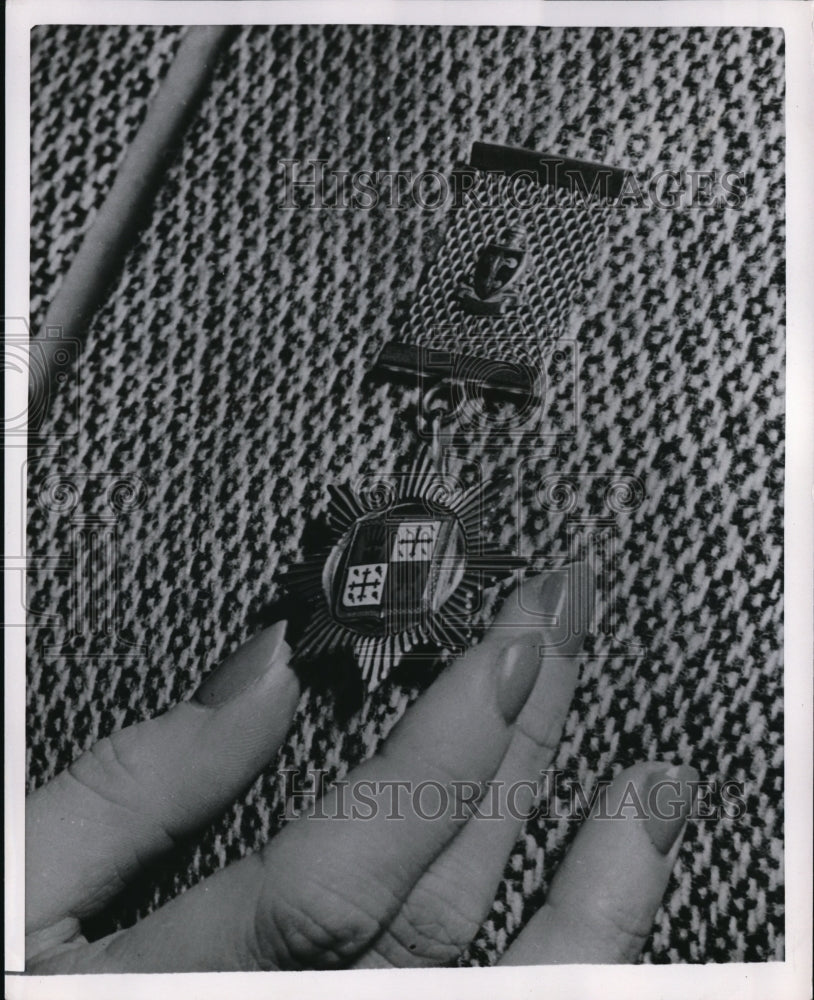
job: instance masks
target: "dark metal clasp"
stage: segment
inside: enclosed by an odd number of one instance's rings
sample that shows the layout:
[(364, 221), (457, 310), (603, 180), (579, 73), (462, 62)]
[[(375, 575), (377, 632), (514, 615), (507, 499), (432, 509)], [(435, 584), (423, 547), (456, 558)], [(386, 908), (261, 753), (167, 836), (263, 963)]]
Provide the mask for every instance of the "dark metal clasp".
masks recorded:
[(499, 360), (452, 352), (422, 345), (413, 345), (398, 341), (389, 341), (383, 346), (373, 368), (373, 375), (406, 385), (417, 386), (424, 396), (433, 388), (435, 397), (446, 385), (451, 403), (446, 409), (452, 419), (457, 409), (456, 400), (471, 399), (478, 396), (489, 402), (509, 402), (521, 408), (542, 404), (544, 392), (544, 380), (541, 373), (528, 364), (518, 361)]

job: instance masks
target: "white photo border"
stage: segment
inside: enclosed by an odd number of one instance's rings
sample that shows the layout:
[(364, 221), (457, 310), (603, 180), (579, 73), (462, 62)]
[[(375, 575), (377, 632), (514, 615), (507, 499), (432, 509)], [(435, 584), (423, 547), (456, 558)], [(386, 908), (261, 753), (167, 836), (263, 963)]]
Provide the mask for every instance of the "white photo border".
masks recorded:
[[(600, 997), (610, 1000), (632, 996), (741, 998), (809, 997), (812, 965), (812, 609), (814, 605), (814, 288), (810, 266), (814, 255), (814, 189), (811, 158), (814, 151), (814, 75), (811, 64), (814, 6), (811, 0), (740, 1), (630, 0), (626, 2), (492, 2), (488, 0), (367, 0), (355, 3), (325, 0), (226, 3), (191, 0), (8, 0), (6, 11), (6, 318), (29, 316), (29, 136), (30, 30), (36, 24), (181, 24), (258, 23), (517, 24), (547, 26), (766, 26), (784, 28), (786, 62), (787, 304), (784, 584), (785, 652), (786, 961), (756, 964), (596, 966), (293, 973), (263, 973), (34, 977), (17, 974), (23, 971), (25, 692), (25, 623), (21, 604), (8, 596), (24, 584), (25, 447), (5, 448), (5, 701), (6, 995), (10, 1000), (133, 997), (255, 998), (273, 994), (278, 1000), (348, 992), (359, 1000), (413, 997), (417, 989), (430, 998), (455, 993), (470, 1000), (496, 996)], [(27, 410), (26, 378), (4, 359), (6, 423)]]

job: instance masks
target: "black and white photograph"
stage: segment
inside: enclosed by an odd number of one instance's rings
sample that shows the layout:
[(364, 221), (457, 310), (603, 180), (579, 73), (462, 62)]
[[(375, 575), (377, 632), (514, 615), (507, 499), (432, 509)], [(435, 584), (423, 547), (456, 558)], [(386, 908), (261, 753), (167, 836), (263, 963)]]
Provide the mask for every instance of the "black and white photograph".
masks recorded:
[(6, 996), (90, 996), (100, 974), (124, 974), (101, 995), (220, 995), (231, 979), (137, 974), (250, 974), (246, 995), (376, 994), (391, 988), (479, 996), (487, 966), (505, 996), (616, 996), (626, 967), (642, 995), (762, 997), (811, 995), (811, 314), (811, 95), (800, 96), (800, 50), (811, 50), (811, 4), (657, 4), (256, 4), (18, 3), (9, 44), (7, 109), (22, 116), (7, 150), (7, 262), (4, 371), (14, 381), (6, 414)]

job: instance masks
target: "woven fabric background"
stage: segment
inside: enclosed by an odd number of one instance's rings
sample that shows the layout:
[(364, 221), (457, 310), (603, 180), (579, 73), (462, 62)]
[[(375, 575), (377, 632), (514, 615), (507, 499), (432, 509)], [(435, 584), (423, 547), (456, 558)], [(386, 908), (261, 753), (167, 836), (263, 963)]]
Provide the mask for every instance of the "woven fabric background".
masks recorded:
[[(415, 455), (414, 398), (400, 388), (362, 383), (383, 341), (395, 335), (450, 222), (450, 209), (307, 210), (284, 207), (282, 159), (323, 158), (335, 170), (449, 170), (466, 158), (472, 140), (504, 142), (630, 168), (642, 182), (662, 169), (743, 171), (746, 195), (741, 207), (615, 210), (569, 322), (578, 415), (557, 449), (488, 451), (483, 466), (516, 475), (524, 512), (518, 525), (509, 500), (500, 539), (536, 556), (561, 549), (575, 510), (590, 516), (596, 498), (581, 485), (627, 477), (642, 489), (617, 517), (616, 648), (591, 645), (555, 765), (589, 787), (638, 760), (666, 757), (691, 763), (710, 781), (744, 783), (744, 814), (691, 823), (643, 961), (762, 961), (783, 958), (782, 531), (784, 382), (784, 73), (782, 32), (765, 29), (572, 29), (313, 26), (239, 29), (231, 40), (117, 280), (86, 338), (78, 378), (58, 395), (49, 415), (51, 446), (31, 449), (29, 471), (29, 782), (39, 786), (105, 733), (161, 711), (193, 690), (203, 674), (269, 618), (286, 568), (304, 556), (312, 523), (325, 508), (327, 484), (402, 469)], [(32, 324), (40, 322), (176, 49), (184, 28), (42, 27), (32, 32)], [(281, 757), (222, 818), (129, 895), (97, 932), (128, 921), (263, 842), (285, 821), (286, 788), (275, 767), (323, 768), (336, 777), (373, 752), (428, 679), (394, 673), (370, 698), (349, 707), (330, 685), (307, 689)], [(510, 857), (493, 911), (461, 962), (493, 963), (538, 905), (577, 828), (574, 823), (530, 822)], [(546, 490), (553, 476), (563, 477), (576, 493)], [(87, 540), (111, 538), (110, 558)]]

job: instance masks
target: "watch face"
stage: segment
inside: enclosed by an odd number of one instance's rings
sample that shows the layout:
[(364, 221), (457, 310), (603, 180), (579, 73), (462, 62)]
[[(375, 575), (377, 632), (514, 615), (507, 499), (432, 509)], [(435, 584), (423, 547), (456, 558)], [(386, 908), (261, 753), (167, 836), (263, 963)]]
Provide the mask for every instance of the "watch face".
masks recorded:
[(426, 504), (408, 502), (362, 516), (339, 541), (327, 563), (324, 583), (325, 595), (336, 621), (360, 635), (375, 636), (394, 635), (429, 623), (431, 615), (439, 610), (454, 591), (465, 569), (465, 551), (463, 530), (454, 514), (428, 511)]

